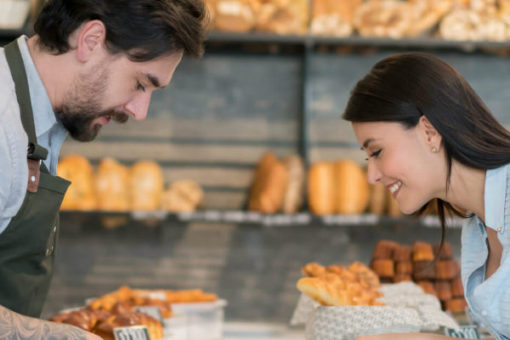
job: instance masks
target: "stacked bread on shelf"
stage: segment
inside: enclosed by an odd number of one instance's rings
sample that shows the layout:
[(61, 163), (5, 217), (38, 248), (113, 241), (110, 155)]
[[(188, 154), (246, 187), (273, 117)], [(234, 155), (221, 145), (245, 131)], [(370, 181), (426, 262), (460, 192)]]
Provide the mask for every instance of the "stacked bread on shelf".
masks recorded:
[(510, 39), (510, 0), (504, 0), (324, 0), (311, 0), (309, 11), (307, 0), (206, 0), (212, 19), (211, 29), (228, 32), (246, 32), (255, 31), (282, 34), (305, 34), (308, 30), (311, 34), (320, 36), (345, 37), (357, 34), (367, 37), (378, 37), (399, 38), (423, 36), (439, 36), (446, 39), (457, 40), (481, 40), (502, 41)]
[(382, 282), (391, 282), (414, 281), (427, 293), (434, 295), (442, 302), (443, 309), (458, 312), (464, 311), (466, 304), (462, 283), (460, 277), (460, 264), (454, 260), (451, 244), (446, 241), (440, 250), (438, 244), (432, 245), (425, 242), (415, 242), (412, 246), (400, 244), (396, 242), (387, 240), (381, 240), (376, 245), (372, 254), (372, 260), (370, 266), (379, 277)]
[(165, 190), (163, 173), (158, 163), (151, 161), (140, 161), (135, 163), (129, 168), (110, 158), (103, 159), (98, 166), (96, 173), (87, 158), (80, 155), (71, 154), (62, 158), (57, 169), (57, 175), (72, 182), (64, 198), (62, 205), (62, 210), (90, 210), (113, 211), (149, 211), (162, 210), (174, 212), (193, 211), (202, 204), (204, 194), (200, 186), (195, 181), (184, 179), (173, 182)]
[(446, 39), (457, 40), (480, 40), (503, 41), (510, 39), (510, 2), (507, 0), (471, 0), (466, 2), (465, 6), (460, 6), (447, 15), (441, 23), (439, 31), (441, 36)]
[(308, 20), (308, 0), (206, 0), (212, 19), (214, 28), (219, 31), (228, 32), (248, 32), (253, 30), (261, 32), (265, 32), (279, 34), (304, 34), (307, 32)]
[(347, 267), (340, 265), (333, 265), (325, 267), (317, 263), (309, 263), (302, 268), (302, 273), (306, 276), (298, 280), (297, 287), (300, 291), (325, 306), (339, 306), (362, 305), (367, 306), (383, 304), (376, 300), (384, 295), (378, 291), (380, 284), (377, 275), (369, 268), (360, 262), (355, 262)]

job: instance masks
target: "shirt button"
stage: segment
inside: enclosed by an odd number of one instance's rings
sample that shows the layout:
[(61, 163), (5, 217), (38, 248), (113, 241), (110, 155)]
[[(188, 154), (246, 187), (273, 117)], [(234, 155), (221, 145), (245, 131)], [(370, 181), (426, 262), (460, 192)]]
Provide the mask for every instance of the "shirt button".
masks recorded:
[(487, 311), (486, 310), (482, 310), (481, 314), (483, 315), (481, 316), (487, 316)]

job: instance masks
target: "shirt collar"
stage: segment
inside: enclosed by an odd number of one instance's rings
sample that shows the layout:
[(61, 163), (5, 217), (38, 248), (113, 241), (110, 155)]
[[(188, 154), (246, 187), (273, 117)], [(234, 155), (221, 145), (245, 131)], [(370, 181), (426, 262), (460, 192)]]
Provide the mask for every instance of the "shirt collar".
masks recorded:
[(486, 171), (485, 187), (484, 191), (485, 217), (485, 225), (494, 229), (504, 228), (504, 212), (506, 197), (507, 165), (494, 169), (490, 169)]
[(41, 79), (40, 79), (39, 74), (34, 64), (28, 48), (26, 35), (22, 35), (17, 39), (27, 76), (32, 107), (34, 114), (34, 123), (36, 131), (36, 135), (40, 136), (50, 130), (53, 126), (58, 125), (63, 129), (63, 126), (57, 121), (51, 103)]

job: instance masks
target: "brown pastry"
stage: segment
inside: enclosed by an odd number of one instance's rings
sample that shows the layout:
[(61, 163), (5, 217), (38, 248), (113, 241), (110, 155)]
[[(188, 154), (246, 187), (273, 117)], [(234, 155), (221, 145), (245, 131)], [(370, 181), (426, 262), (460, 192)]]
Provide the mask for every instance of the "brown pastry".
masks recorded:
[(435, 263), (436, 277), (437, 279), (446, 280), (451, 280), (458, 276), (460, 273), (460, 265), (455, 261), (450, 260), (452, 261), (439, 261)]
[(394, 268), (394, 264), (393, 260), (387, 259), (374, 259), (371, 264), (371, 267), (374, 272), (381, 278), (392, 278), (395, 274)]
[(395, 248), (393, 255), (393, 260), (397, 261), (410, 261), (411, 259), (412, 250), (411, 246), (405, 245), (400, 245)]
[(408, 274), (408, 275), (412, 274), (413, 270), (413, 267), (411, 261), (398, 261), (400, 262), (396, 262), (395, 269), (396, 274)]
[(96, 334), (107, 340), (114, 339), (113, 333), (113, 329), (117, 327), (126, 327), (138, 325), (147, 326), (151, 340), (161, 339), (163, 336), (163, 331), (161, 323), (157, 320), (143, 313), (128, 313), (115, 315), (101, 322), (95, 327), (94, 332)]
[(443, 280), (439, 280), (435, 282), (435, 289), (437, 293), (437, 297), (442, 301), (446, 301), (451, 299), (452, 298), (451, 287), (451, 283), (448, 281)]
[(437, 292), (436, 291), (435, 286), (431, 281), (425, 280), (421, 280), (423, 281), (418, 281), (416, 282), (422, 289), (426, 294), (430, 294), (436, 296), (437, 296)]
[(393, 282), (396, 283), (406, 281), (412, 281), (412, 279), (411, 275), (407, 274), (396, 274), (393, 279)]
[(349, 270), (357, 275), (358, 279), (361, 283), (367, 283), (368, 287), (376, 289), (380, 286), (380, 283), (378, 275), (363, 263), (356, 261), (351, 264), (348, 268)]
[(462, 281), (460, 277), (457, 277), (451, 281), (452, 295), (455, 298), (464, 296), (464, 290)]
[(465, 299), (463, 298), (453, 298), (453, 299), (445, 301), (444, 306), (445, 304), (445, 309), (454, 312), (464, 312), (466, 307), (467, 307), (467, 303)]
[(394, 250), (399, 246), (397, 242), (386, 240), (380, 240), (376, 245), (372, 254), (372, 258), (375, 259), (392, 259), (393, 257)]
[(440, 251), (439, 249), (440, 243), (434, 244), (433, 249), (434, 254), (441, 260), (452, 260), (453, 258), (453, 253), (451, 245), (449, 242), (444, 242), (442, 247)]
[(432, 260), (426, 260), (424, 261), (418, 261), (413, 263), (413, 277), (416, 281), (427, 280), (432, 280), (436, 278), (435, 268), (434, 264)]
[(423, 242), (415, 242), (413, 245), (413, 261), (429, 261), (434, 260), (434, 255), (432, 247), (429, 243)]
[(303, 275), (310, 277), (317, 277), (322, 275), (326, 272), (326, 268), (318, 263), (313, 262), (307, 264), (301, 268), (301, 271)]

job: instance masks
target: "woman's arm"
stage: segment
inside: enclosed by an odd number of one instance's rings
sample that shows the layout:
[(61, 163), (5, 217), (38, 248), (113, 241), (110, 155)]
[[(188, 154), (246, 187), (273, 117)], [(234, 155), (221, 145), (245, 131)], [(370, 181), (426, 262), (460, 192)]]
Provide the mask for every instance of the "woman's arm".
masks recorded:
[(70, 325), (60, 324), (21, 315), (10, 310), (0, 305), (0, 338), (5, 339), (14, 339), (18, 340), (31, 339), (47, 339), (58, 340), (62, 339), (77, 340), (101, 340), (101, 338), (93, 334), (76, 327)]

